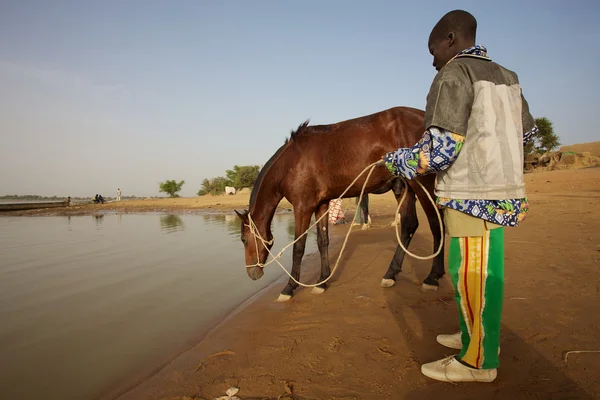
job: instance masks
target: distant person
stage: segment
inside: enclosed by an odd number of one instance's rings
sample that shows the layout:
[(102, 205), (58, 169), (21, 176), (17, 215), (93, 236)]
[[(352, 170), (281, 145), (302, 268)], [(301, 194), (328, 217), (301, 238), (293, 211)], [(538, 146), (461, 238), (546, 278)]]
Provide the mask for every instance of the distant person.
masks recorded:
[(98, 195), (98, 202), (103, 204), (104, 202), (104, 200), (102, 196), (100, 195)]
[(67, 201), (67, 206), (70, 206), (71, 204), (71, 198), (69, 195)]
[(95, 194), (95, 196), (93, 200), (93, 203), (98, 203), (99, 201), (99, 195), (97, 194)]
[(121, 191), (119, 187), (117, 190), (117, 191), (116, 195), (117, 193), (116, 201), (120, 201), (121, 199)]

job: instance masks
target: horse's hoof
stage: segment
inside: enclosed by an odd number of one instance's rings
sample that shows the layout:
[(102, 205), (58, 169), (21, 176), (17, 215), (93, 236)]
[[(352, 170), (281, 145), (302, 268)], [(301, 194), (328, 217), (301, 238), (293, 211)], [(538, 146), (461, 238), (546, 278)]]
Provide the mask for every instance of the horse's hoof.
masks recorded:
[(380, 286), (384, 288), (388, 288), (394, 286), (395, 284), (395, 280), (391, 279), (387, 279), (383, 278), (380, 284)]
[(284, 302), (289, 301), (292, 297), (291, 295), (281, 294), (280, 294), (277, 300), (277, 302)]
[(314, 294), (321, 294), (325, 292), (325, 288), (320, 287), (316, 286), (312, 288), (311, 293)]
[(435, 292), (438, 290), (439, 286), (435, 285), (430, 285), (426, 283), (423, 283), (421, 287), (421, 291), (424, 292)]
[(361, 230), (366, 230), (370, 229), (371, 225), (369, 224), (363, 224), (361, 228)]

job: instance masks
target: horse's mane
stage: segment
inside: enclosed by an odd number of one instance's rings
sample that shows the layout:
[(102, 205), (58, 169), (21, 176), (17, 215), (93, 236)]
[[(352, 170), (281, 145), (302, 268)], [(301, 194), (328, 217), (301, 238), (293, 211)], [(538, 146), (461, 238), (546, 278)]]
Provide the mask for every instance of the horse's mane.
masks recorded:
[(377, 113), (363, 116), (325, 125), (315, 125), (309, 126), (309, 120), (307, 120), (298, 126), (296, 130), (291, 131), (290, 139), (286, 138), (284, 145), (291, 141), (292, 142), (301, 137), (314, 134), (320, 134), (327, 133), (350, 126), (362, 125), (371, 123), (372, 119), (382, 113), (380, 112)]
[(259, 190), (265, 175), (269, 171), (271, 166), (277, 161), (284, 151), (288, 146), (290, 142), (286, 139), (285, 143), (280, 147), (261, 169), (253, 186), (250, 197), (249, 209), (252, 209), (252, 206), (256, 200), (256, 196)]
[(308, 119), (300, 124), (296, 130), (292, 130), (289, 138), (285, 139), (284, 143), (267, 162), (260, 171), (254, 184), (251, 194), (249, 208), (251, 209), (261, 185), (264, 177), (271, 167), (279, 158), (283, 153), (285, 149), (299, 137), (307, 134), (314, 133), (325, 130), (330, 131), (331, 129), (328, 125), (316, 126), (309, 126), (310, 119)]
[(290, 134), (290, 138), (285, 140), (284, 144), (286, 144), (290, 141), (294, 141), (297, 137), (306, 133), (309, 127), (309, 119), (307, 119), (307, 120), (300, 124), (296, 130), (292, 130)]

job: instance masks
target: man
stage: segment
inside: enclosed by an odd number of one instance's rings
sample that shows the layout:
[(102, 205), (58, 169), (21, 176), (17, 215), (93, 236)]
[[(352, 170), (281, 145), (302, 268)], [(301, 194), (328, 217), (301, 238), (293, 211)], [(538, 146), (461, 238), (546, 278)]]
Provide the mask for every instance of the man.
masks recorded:
[(119, 187), (117, 190), (116, 197), (116, 201), (120, 201), (121, 197), (121, 191)]
[(424, 375), (437, 380), (449, 382), (492, 382), (497, 376), (504, 279), (504, 227), (516, 226), (523, 220), (528, 209), (523, 174), (523, 145), (538, 131), (521, 91), (517, 74), (488, 59), (485, 47), (475, 45), (477, 23), (474, 17), (466, 11), (454, 10), (443, 16), (430, 33), (428, 45), (437, 74), (431, 86), (427, 99), (424, 136), (413, 148), (399, 149), (384, 156), (384, 162), (391, 173), (411, 179), (427, 173), (437, 173), (436, 193), (439, 205), (443, 210), (447, 234), (450, 238), (448, 270), (453, 282), (459, 313), (460, 333), (437, 336), (439, 344), (461, 351), (457, 355), (423, 365), (421, 370)]

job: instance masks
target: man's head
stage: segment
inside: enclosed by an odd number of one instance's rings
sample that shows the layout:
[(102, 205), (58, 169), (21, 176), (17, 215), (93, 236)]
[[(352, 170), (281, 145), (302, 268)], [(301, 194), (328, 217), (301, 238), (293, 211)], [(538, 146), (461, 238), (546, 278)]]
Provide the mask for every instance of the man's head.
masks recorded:
[(475, 45), (477, 22), (473, 15), (465, 11), (459, 10), (454, 10), (443, 16), (435, 26), (430, 34), (428, 43), (429, 51), (434, 56), (433, 64), (434, 68), (439, 71), (444, 66), (459, 52)]

